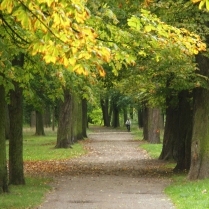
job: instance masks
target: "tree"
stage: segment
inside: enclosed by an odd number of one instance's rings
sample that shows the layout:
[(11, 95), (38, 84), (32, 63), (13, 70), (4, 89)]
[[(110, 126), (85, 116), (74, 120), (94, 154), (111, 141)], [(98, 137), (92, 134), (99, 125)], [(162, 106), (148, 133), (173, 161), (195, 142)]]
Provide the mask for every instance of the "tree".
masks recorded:
[[(194, 106), (193, 129), (192, 137), (191, 158), (191, 166), (189, 171), (188, 178), (192, 180), (206, 178), (209, 176), (208, 158), (209, 154), (208, 147), (209, 147), (208, 140), (208, 125), (209, 103), (208, 105), (209, 99), (208, 83), (207, 81), (206, 87), (200, 87), (195, 89), (194, 92)], [(209, 59), (203, 55), (198, 55), (197, 58), (198, 66), (202, 75), (208, 77), (209, 75), (208, 66), (209, 68)]]
[(6, 146), (5, 129), (5, 120), (6, 116), (5, 113), (6, 113), (5, 109), (6, 105), (5, 96), (5, 90), (3, 85), (0, 85), (0, 113), (1, 111), (0, 118), (0, 151), (1, 149), (0, 156), (0, 194), (4, 192), (8, 192), (8, 183), (7, 170), (6, 153)]

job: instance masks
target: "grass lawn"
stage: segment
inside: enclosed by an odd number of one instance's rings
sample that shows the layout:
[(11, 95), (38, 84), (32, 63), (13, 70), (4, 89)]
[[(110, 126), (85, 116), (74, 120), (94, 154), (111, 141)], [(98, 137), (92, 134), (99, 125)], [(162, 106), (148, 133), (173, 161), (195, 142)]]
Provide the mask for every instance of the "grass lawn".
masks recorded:
[[(172, 177), (172, 184), (166, 188), (165, 187), (165, 192), (172, 201), (177, 209), (209, 209), (209, 179), (194, 181), (188, 181), (187, 178), (187, 174), (183, 174), (179, 175), (175, 173)], [(162, 144), (150, 144), (145, 142), (140, 146), (147, 151), (152, 158), (158, 158), (161, 152), (162, 146)], [(134, 132), (133, 133), (135, 139), (141, 140), (143, 139), (142, 134), (142, 130), (135, 127), (134, 129), (133, 127)], [(173, 163), (169, 163), (165, 166), (173, 167), (174, 165)]]
[[(38, 161), (57, 160), (61, 160), (73, 158), (82, 155), (86, 153), (86, 151), (81, 143), (75, 143), (72, 148), (66, 149), (55, 149), (56, 141), (56, 133), (46, 129), (46, 136), (34, 136), (35, 131), (30, 129), (24, 129), (23, 145), (24, 143), (23, 150), (24, 148), (23, 154), (24, 162), (29, 161)], [(9, 193), (7, 194), (0, 195), (0, 209), (23, 209), (34, 208), (40, 204), (43, 200), (45, 193), (51, 189), (50, 184), (49, 183), (53, 180), (49, 178), (38, 178), (40, 177), (33, 178), (26, 175), (25, 181), (26, 179), (26, 185), (20, 186), (12, 186), (14, 185), (9, 186)], [(8, 141), (7, 143), (7, 150), (8, 148)]]

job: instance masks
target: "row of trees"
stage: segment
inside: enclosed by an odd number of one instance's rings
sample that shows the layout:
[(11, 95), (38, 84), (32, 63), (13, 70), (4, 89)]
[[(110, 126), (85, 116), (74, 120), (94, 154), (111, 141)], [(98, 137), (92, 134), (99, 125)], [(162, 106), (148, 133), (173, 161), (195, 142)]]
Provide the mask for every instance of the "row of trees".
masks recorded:
[[(110, 115), (107, 110), (109, 98), (107, 92), (111, 89), (118, 89), (112, 93), (112, 119), (114, 128), (119, 125), (118, 113), (121, 107), (130, 100), (143, 102), (143, 107), (164, 106), (169, 115), (169, 108), (173, 111), (171, 104), (179, 104), (176, 98), (182, 98), (182, 104), (190, 98), (188, 93), (196, 86), (208, 85), (202, 77), (207, 77), (207, 73), (197, 77), (193, 54), (206, 50), (205, 45), (201, 40), (199, 36), (186, 30), (192, 28), (186, 27), (180, 29), (165, 23), (170, 21), (162, 15), (167, 7), (175, 8), (178, 4), (171, 1), (159, 1), (154, 4), (149, 1), (136, 1), (132, 0), (120, 1), (90, 1), (76, 0), (68, 1), (40, 0), (35, 2), (23, 0), (2, 0), (0, 4), (0, 38), (1, 52), (0, 64), (1, 68), (0, 75), (0, 106), (1, 110), (0, 137), (0, 193), (8, 191), (8, 179), (6, 158), (5, 131), (7, 104), (9, 113), (9, 184), (24, 184), (23, 159), (22, 149), (23, 145), (22, 127), (23, 123), (23, 100), (41, 115), (45, 103), (59, 107), (58, 116), (57, 148), (70, 146), (73, 142), (86, 136), (87, 112), (87, 101), (93, 101), (92, 95), (96, 86), (99, 91), (105, 124), (109, 127)], [(163, 157), (169, 155), (168, 151), (177, 143), (176, 137), (172, 138), (164, 139)], [(202, 12), (197, 10), (195, 6), (186, 1), (179, 1), (178, 8), (183, 4), (199, 17), (203, 18)], [(194, 143), (195, 153), (199, 156), (207, 152), (199, 150), (200, 141)], [(198, 56), (200, 64), (200, 69), (205, 68), (206, 57)], [(201, 175), (197, 174), (201, 169), (191, 172), (190, 176), (198, 178), (209, 174)], [(119, 92), (127, 95), (125, 101), (118, 103)], [(186, 153), (179, 151), (185, 148), (185, 135), (182, 135), (182, 147), (178, 146), (179, 153)], [(147, 8), (154, 13), (160, 15), (165, 22), (161, 22), (156, 16), (146, 10), (140, 8)], [(169, 145), (169, 149), (166, 148), (166, 140), (174, 140)], [(174, 125), (167, 125), (172, 133)], [(206, 88), (202, 88), (203, 94), (207, 92)], [(167, 121), (174, 121), (167, 115)], [(196, 129), (193, 122), (193, 134)], [(192, 23), (197, 25), (196, 18)], [(179, 116), (178, 121), (184, 121)], [(177, 133), (182, 133), (179, 129)]]

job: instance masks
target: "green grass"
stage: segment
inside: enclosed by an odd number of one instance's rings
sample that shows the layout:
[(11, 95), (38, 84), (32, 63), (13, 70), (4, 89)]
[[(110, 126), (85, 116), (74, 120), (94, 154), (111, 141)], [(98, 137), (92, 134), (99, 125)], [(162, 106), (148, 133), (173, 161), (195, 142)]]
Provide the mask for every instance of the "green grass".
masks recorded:
[(73, 158), (86, 153), (86, 151), (80, 143), (76, 143), (72, 145), (72, 150), (71, 148), (67, 149), (55, 149), (56, 141), (56, 132), (48, 131), (45, 136), (35, 136), (33, 135), (33, 131), (26, 131), (24, 132), (23, 143), (23, 157), (24, 161), (28, 161), (55, 160), (60, 160)]
[[(81, 143), (75, 143), (72, 148), (66, 149), (55, 149), (56, 141), (56, 133), (46, 129), (46, 136), (34, 136), (35, 131), (28, 128), (29, 129), (24, 129), (23, 145), (23, 155), (24, 161), (28, 161), (61, 160), (68, 159), (76, 157), (84, 154), (87, 152), (84, 148)], [(48, 184), (53, 180), (48, 178), (33, 178), (26, 176), (26, 185), (18, 186), (9, 185), (9, 194), (0, 194), (0, 209), (23, 209), (34, 208), (40, 204), (43, 200), (44, 194), (52, 188)], [(8, 154), (8, 141), (7, 143), (7, 156)]]
[(140, 147), (146, 150), (151, 157), (155, 159), (159, 157), (162, 149), (162, 144), (153, 144), (145, 143), (140, 146)]
[(6, 194), (0, 195), (0, 208), (3, 209), (18, 209), (35, 208), (35, 206), (40, 205), (43, 200), (44, 194), (52, 188), (49, 185), (50, 179), (36, 178), (26, 178), (26, 185), (20, 186), (10, 186), (10, 193)]
[(165, 193), (169, 196), (174, 203), (177, 209), (209, 209), (209, 179), (201, 180), (192, 182), (187, 180), (185, 176), (177, 176), (177, 175), (173, 177), (173, 183), (165, 189)]

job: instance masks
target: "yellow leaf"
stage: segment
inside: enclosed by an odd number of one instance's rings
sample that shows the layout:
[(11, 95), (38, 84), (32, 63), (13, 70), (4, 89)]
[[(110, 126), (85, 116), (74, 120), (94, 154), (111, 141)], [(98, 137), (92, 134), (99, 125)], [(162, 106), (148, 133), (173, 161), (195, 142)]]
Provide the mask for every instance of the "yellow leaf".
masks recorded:
[(73, 72), (74, 71), (79, 74), (80, 74), (84, 73), (84, 68), (79, 64), (78, 64), (73, 68)]
[(71, 66), (74, 66), (76, 63), (76, 59), (73, 57), (68, 60)]

